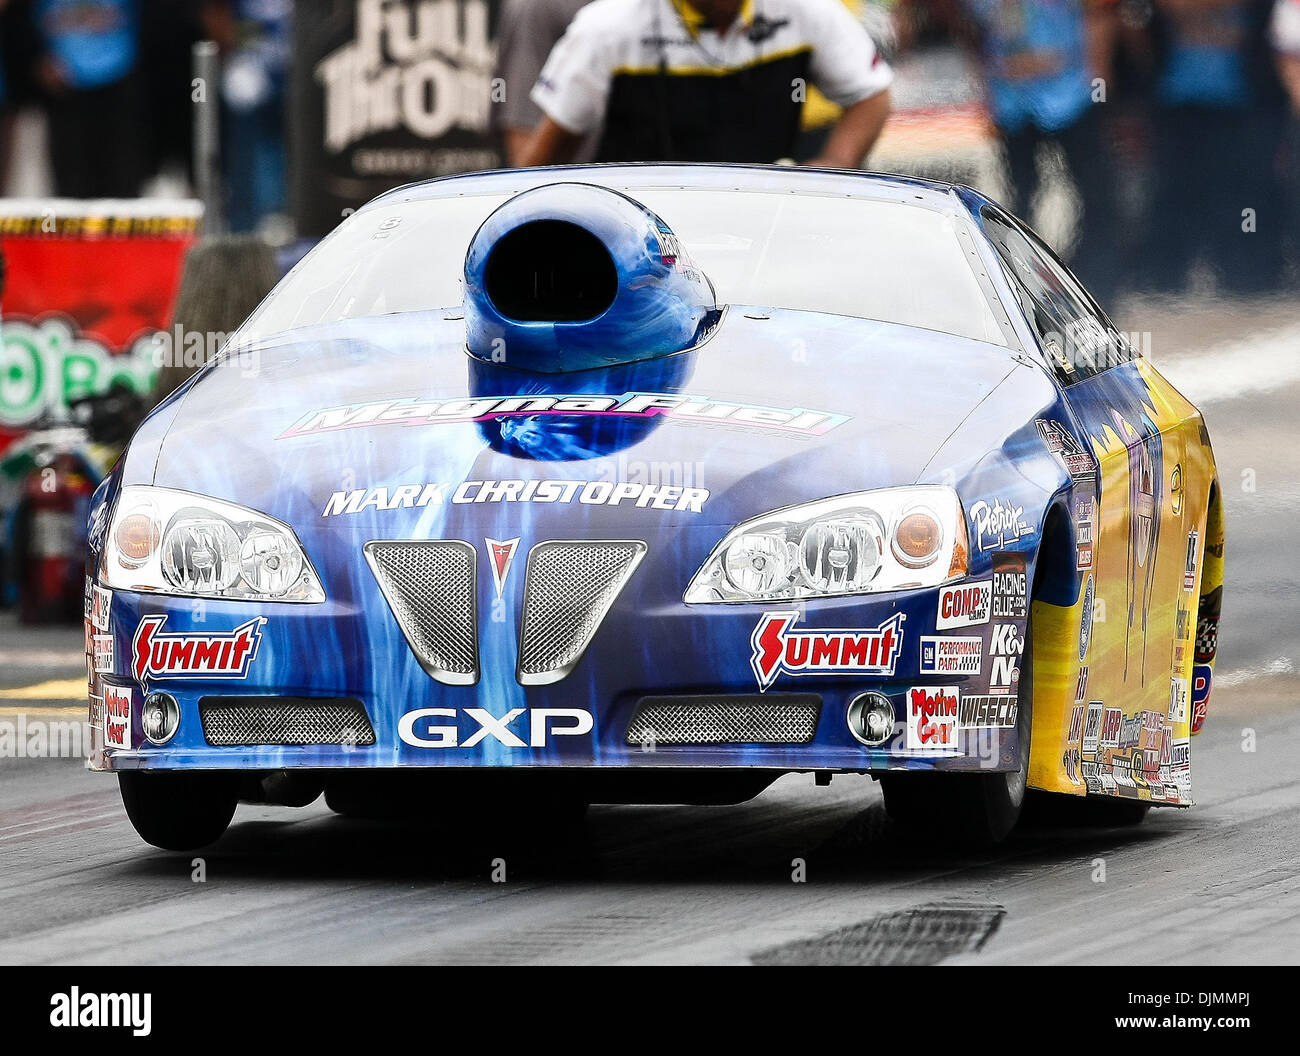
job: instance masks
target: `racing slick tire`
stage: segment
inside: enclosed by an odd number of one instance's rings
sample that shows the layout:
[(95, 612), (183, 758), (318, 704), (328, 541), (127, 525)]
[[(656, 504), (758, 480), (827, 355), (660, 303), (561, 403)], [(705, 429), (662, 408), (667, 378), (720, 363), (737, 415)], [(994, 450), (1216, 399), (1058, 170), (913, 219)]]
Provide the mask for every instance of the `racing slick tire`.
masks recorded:
[(897, 771), (882, 774), (880, 780), (887, 814), (908, 836), (932, 841), (937, 838), (968, 847), (989, 848), (1004, 840), (1019, 820), (1026, 798), (1032, 724), (1032, 632), (1027, 621), (1023, 641), (1018, 688), (1016, 770), (991, 773)]
[(139, 836), (151, 845), (170, 851), (187, 851), (213, 843), (225, 832), (235, 812), (239, 795), (238, 774), (218, 772), (154, 772), (130, 771), (119, 773), (119, 788), (127, 815)]

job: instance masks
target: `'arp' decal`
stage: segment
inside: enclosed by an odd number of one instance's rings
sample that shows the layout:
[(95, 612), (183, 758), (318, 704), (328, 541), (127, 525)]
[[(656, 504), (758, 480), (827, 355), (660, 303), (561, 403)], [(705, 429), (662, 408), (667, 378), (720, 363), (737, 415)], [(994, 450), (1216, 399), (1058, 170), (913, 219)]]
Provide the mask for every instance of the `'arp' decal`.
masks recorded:
[(793, 626), (800, 616), (797, 611), (765, 613), (751, 636), (753, 651), (751, 665), (761, 690), (765, 691), (781, 672), (793, 675), (830, 675), (846, 673), (888, 675), (893, 674), (901, 646), (903, 613), (898, 613), (877, 628), (865, 630), (816, 630), (794, 631)]
[(232, 631), (212, 634), (192, 633), (161, 633), (168, 616), (152, 615), (142, 619), (132, 639), (132, 670), (136, 680), (182, 678), (245, 678), (260, 645), (262, 624), (266, 623), (266, 617), (256, 617)]

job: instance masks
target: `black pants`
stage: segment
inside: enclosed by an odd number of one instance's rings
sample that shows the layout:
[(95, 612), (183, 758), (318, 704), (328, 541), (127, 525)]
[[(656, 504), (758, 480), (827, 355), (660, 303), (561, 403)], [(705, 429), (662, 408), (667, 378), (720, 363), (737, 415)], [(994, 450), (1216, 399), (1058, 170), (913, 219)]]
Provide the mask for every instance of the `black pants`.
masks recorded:
[(1275, 165), (1281, 130), (1281, 117), (1257, 110), (1182, 106), (1160, 109), (1153, 118), (1156, 155), (1155, 193), (1147, 239), (1150, 284), (1158, 289), (1179, 290), (1185, 283), (1188, 266), (1199, 259), (1208, 262), (1215, 270), (1219, 284), (1225, 289), (1245, 292), (1271, 288), (1279, 280), (1284, 219)]
[(141, 111), (137, 82), (133, 75), (122, 80), (92, 89), (65, 91), (47, 100), (50, 154), (57, 195), (70, 198), (134, 197), (138, 194), (143, 173)]
[(1080, 199), (1082, 213), (1073, 252), (1066, 254), (1073, 269), (1087, 288), (1106, 306), (1117, 285), (1115, 206), (1116, 200), (1111, 160), (1102, 134), (1101, 117), (1093, 107), (1071, 126), (1049, 133), (1031, 125), (1019, 130), (1002, 132), (1012, 187), (1011, 209), (1024, 219), (1042, 182), (1037, 162), (1038, 148), (1045, 143), (1057, 145), (1063, 154)]

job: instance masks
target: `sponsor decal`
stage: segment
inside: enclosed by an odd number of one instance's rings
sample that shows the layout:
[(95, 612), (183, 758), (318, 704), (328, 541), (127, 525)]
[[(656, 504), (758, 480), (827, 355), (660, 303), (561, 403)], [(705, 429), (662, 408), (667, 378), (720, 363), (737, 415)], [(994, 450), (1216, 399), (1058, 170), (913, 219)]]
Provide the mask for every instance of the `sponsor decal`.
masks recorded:
[(1100, 748), (1118, 748), (1124, 720), (1122, 712), (1119, 708), (1107, 707), (1102, 717), (1100, 735), (1098, 743)]
[(497, 599), (502, 599), (504, 585), (521, 539), (519, 538), (503, 541), (485, 538), (487, 552)]
[(1199, 531), (1194, 528), (1188, 535), (1184, 566), (1183, 583), (1184, 589), (1190, 591), (1195, 590), (1197, 570), (1197, 555), (1199, 535)]
[(358, 514), (372, 510), (421, 509), (431, 505), (512, 502), (547, 504), (554, 503), (631, 507), (699, 513), (709, 496), (708, 489), (671, 485), (602, 481), (546, 480), (469, 480), (458, 484), (447, 482), (412, 483), (332, 492), (321, 512), (323, 517)]
[(991, 580), (940, 588), (937, 607), (936, 629), (941, 630), (958, 628), (988, 623), (990, 618), (992, 587)]
[(1102, 701), (1090, 701), (1087, 707), (1082, 744), (1082, 748), (1085, 753), (1094, 753), (1098, 750), (1104, 705)]
[(94, 671), (99, 674), (115, 674), (115, 659), (114, 638), (110, 635), (93, 635), (92, 640), (92, 650)]
[(1013, 686), (1019, 679), (1018, 659), (1023, 652), (1024, 642), (1019, 636), (1019, 628), (1014, 624), (1001, 624), (993, 626), (990, 644), (989, 694), (1008, 694), (1013, 692)]
[[(399, 720), (398, 731), (402, 742), (416, 748), (473, 748), (490, 739), (507, 748), (539, 748), (547, 746), (555, 737), (588, 735), (594, 727), (593, 715), (588, 710), (577, 708), (543, 708), (529, 709), (519, 706), (498, 717), (481, 708), (422, 708), (405, 713)], [(526, 721), (518, 722), (526, 714)]]
[(1054, 421), (1039, 419), (1036, 424), (1040, 437), (1074, 481), (1090, 480), (1094, 478), (1096, 465), (1094, 459), (1064, 427)]
[(1089, 675), (1089, 665), (1084, 664), (1080, 666), (1076, 683), (1075, 700), (1077, 704), (1085, 699)]
[(906, 747), (911, 750), (923, 750), (929, 752), (956, 752), (959, 693), (957, 687), (914, 687), (909, 690), (907, 698), (907, 718)]
[(1143, 720), (1141, 714), (1130, 717), (1125, 717), (1121, 719), (1118, 738), (1115, 747), (1124, 750), (1136, 748), (1140, 743), (1143, 726)]
[(1081, 757), (1079, 748), (1071, 747), (1062, 755), (1062, 763), (1068, 779), (1072, 785), (1076, 785), (1080, 783)]
[(793, 611), (764, 613), (753, 633), (751, 665), (761, 690), (765, 691), (780, 673), (797, 676), (810, 675), (861, 674), (892, 675), (901, 649), (903, 613), (898, 613), (876, 628), (861, 630), (793, 630), (800, 613)]
[(103, 700), (103, 729), (105, 746), (109, 748), (124, 749), (131, 749), (132, 709), (132, 700), (133, 692), (130, 688), (105, 684)]
[(183, 678), (246, 678), (251, 664), (259, 648), (265, 617), (256, 617), (229, 632), (211, 633), (163, 633), (166, 615), (150, 615), (142, 619), (132, 639), (132, 673), (137, 680)]
[(348, 429), (388, 426), (424, 427), (455, 423), (485, 422), (513, 417), (558, 416), (617, 417), (647, 419), (664, 418), (680, 421), (733, 425), (799, 435), (821, 435), (851, 420), (849, 416), (798, 407), (789, 409), (721, 401), (698, 395), (629, 392), (619, 395), (584, 394), (470, 397), (441, 400), (398, 398), (312, 410), (301, 417), (278, 437), (283, 439)]
[(1090, 571), (1093, 566), (1093, 523), (1090, 519), (1076, 524), (1076, 568), (1080, 571)]
[(92, 584), (90, 619), (92, 626), (102, 632), (107, 632), (109, 628), (109, 621), (113, 592), (100, 587), (96, 584)]
[(1089, 573), (1083, 597), (1083, 611), (1081, 615), (1081, 624), (1079, 648), (1079, 661), (1084, 661), (1087, 657), (1091, 637), (1093, 621), (1093, 614), (1095, 602), (1095, 589), (1093, 576)]
[(981, 673), (982, 653), (982, 639), (978, 637), (946, 637), (928, 636), (920, 638), (920, 656), (919, 671), (923, 674), (946, 674), (977, 675)]
[(1190, 739), (1181, 739), (1172, 741), (1170, 753), (1170, 768), (1174, 771), (1190, 768)]
[(1084, 718), (1086, 708), (1081, 704), (1077, 704), (1072, 710), (1071, 717), (1067, 739), (1069, 743), (1081, 742), (1083, 734)]
[(1182, 723), (1188, 721), (1189, 684), (1187, 678), (1173, 677), (1171, 681), (1171, 690), (1168, 717), (1171, 722)]
[(1023, 554), (1010, 554), (996, 553), (992, 559), (992, 615), (994, 619), (1025, 619), (1027, 615), (1027, 585), (1026, 560)]
[(1191, 693), (1192, 710), (1191, 733), (1199, 732), (1208, 716), (1208, 702), (1210, 697), (1212, 685), (1212, 668), (1208, 665), (1197, 664), (1193, 666)]
[(1017, 700), (1016, 696), (998, 695), (974, 696), (967, 695), (961, 698), (959, 711), (960, 727), (966, 729), (1015, 728), (1017, 715)]
[(1201, 617), (1197, 622), (1196, 637), (1194, 651), (1194, 659), (1199, 663), (1207, 662), (1214, 659), (1217, 652), (1218, 618)]
[(1017, 506), (995, 498), (992, 507), (985, 500), (979, 500), (972, 506), (970, 515), (974, 527), (977, 547), (980, 552), (1002, 548), (1034, 533), (1034, 528), (1024, 521), (1024, 506)]

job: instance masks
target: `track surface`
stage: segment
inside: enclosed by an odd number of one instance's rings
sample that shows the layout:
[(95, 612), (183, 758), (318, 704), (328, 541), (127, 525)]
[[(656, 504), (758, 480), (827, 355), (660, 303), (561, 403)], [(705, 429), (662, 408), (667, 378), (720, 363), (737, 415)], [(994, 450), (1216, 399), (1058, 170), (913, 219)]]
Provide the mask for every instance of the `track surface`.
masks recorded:
[[(124, 817), (113, 779), (85, 772), (77, 759), (0, 759), (0, 963), (490, 962), (963, 963), (1300, 963), (1300, 643), (1300, 564), (1294, 556), (1300, 485), (1300, 318), (1275, 304), (1205, 312), (1133, 310), (1123, 325), (1154, 328), (1152, 359), (1204, 409), (1214, 439), (1228, 510), (1228, 572), (1220, 661), (1207, 731), (1193, 740), (1195, 808), (1155, 811), (1136, 829), (1104, 829), (1027, 823), (993, 855), (961, 856), (904, 844), (886, 820), (877, 787), (867, 778), (838, 777), (825, 789), (803, 775), (784, 778), (751, 804), (724, 808), (596, 807), (580, 831), (516, 832), (502, 819), (480, 819), (461, 831), (441, 826), (433, 809), (426, 824), (365, 824), (336, 818), (320, 803), (300, 811), (242, 806), (228, 835), (203, 855), (206, 881), (195, 883), (193, 856), (161, 853), (139, 842)], [(76, 718), (80, 631), (23, 629), (0, 615), (0, 718)]]

